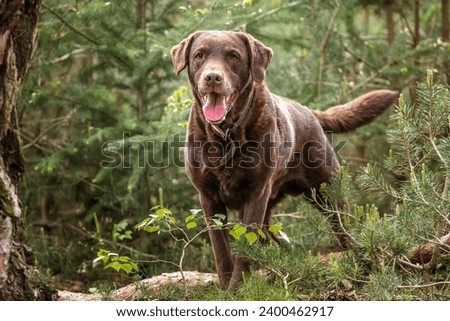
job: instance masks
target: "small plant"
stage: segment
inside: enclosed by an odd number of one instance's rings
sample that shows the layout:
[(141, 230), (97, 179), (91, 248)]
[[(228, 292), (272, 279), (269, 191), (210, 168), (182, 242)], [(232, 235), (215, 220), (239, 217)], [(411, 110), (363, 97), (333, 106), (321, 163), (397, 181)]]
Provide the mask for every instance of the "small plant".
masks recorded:
[(104, 249), (102, 249), (97, 252), (97, 258), (93, 260), (94, 267), (101, 260), (105, 265), (104, 270), (109, 268), (114, 270), (117, 272), (123, 271), (129, 274), (133, 272), (137, 272), (139, 269), (136, 263), (135, 263), (127, 256), (120, 256), (119, 254), (111, 252)]
[(128, 240), (132, 240), (132, 231), (128, 229), (127, 230), (128, 225), (128, 221), (124, 220), (114, 225), (113, 233), (112, 237), (114, 242)]
[[(255, 231), (249, 227), (243, 226), (238, 223), (232, 225), (229, 231), (229, 233), (236, 241), (240, 240), (243, 235), (247, 243), (251, 245), (261, 239), (263, 241), (267, 240), (267, 236), (262, 229), (257, 229), (255, 233)], [(287, 242), (290, 243), (290, 240), (286, 233), (282, 231), (283, 225), (281, 222), (269, 226), (268, 231), (275, 235), (279, 234), (278, 235)]]
[[(265, 241), (268, 237), (262, 229), (253, 229), (239, 223), (231, 224), (233, 223), (224, 224), (226, 216), (222, 214), (216, 214), (211, 220), (212, 224), (208, 227), (205, 223), (205, 218), (200, 209), (191, 209), (188, 216), (185, 217), (183, 223), (178, 222), (171, 210), (162, 206), (158, 205), (151, 208), (150, 213), (147, 218), (135, 225), (134, 229), (138, 231), (143, 231), (153, 234), (160, 234), (164, 233), (169, 234), (174, 241), (181, 244), (181, 253), (177, 261), (153, 260), (145, 263), (168, 263), (176, 266), (185, 281), (183, 272), (184, 270), (184, 262), (186, 255), (186, 251), (193, 242), (208, 231), (209, 228), (217, 229), (216, 228), (228, 229), (230, 234), (236, 242), (243, 239), (245, 244), (252, 245), (259, 240)], [(134, 261), (127, 256), (121, 256), (116, 253), (103, 249), (97, 252), (97, 257), (94, 261), (94, 266), (101, 262), (105, 264), (105, 269), (112, 269), (118, 272), (124, 272), (128, 274), (139, 271), (138, 265), (139, 261)], [(128, 223), (122, 222), (115, 225), (114, 229), (115, 241), (121, 241), (132, 237), (126, 228)], [(268, 231), (279, 236), (286, 241), (290, 242), (288, 236), (282, 231), (283, 227), (282, 223), (277, 223), (268, 227)]]

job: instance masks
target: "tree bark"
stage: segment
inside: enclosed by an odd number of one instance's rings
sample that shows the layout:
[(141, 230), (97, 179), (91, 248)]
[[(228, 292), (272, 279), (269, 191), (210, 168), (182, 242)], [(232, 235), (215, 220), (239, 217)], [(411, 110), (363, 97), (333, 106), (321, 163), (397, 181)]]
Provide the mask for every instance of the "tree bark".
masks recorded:
[[(442, 32), (441, 34), (442, 40), (448, 47), (450, 40), (450, 36), (449, 15), (449, 0), (442, 0), (441, 5), (442, 3)], [(445, 52), (443, 65), (444, 69), (444, 72), (446, 76), (447, 84), (450, 84), (450, 61), (449, 54)]]
[(45, 298), (44, 292), (35, 283), (35, 271), (32, 266), (33, 260), (31, 251), (24, 242), (23, 215), (18, 190), (21, 177), (24, 171), (24, 161), (17, 117), (17, 104), (21, 85), (29, 65), (30, 60), (37, 43), (37, 25), (39, 9), (42, 0), (0, 0), (0, 300), (28, 300)]
[(385, 0), (385, 5), (386, 21), (387, 35), (388, 45), (392, 45), (395, 39), (395, 24), (393, 16), (394, 12), (394, 0)]
[(443, 252), (448, 254), (450, 247), (450, 232), (444, 236), (440, 238), (439, 242), (434, 241), (416, 248), (411, 252), (409, 256), (409, 260), (414, 264), (429, 265), (433, 266), (435, 262), (439, 255)]

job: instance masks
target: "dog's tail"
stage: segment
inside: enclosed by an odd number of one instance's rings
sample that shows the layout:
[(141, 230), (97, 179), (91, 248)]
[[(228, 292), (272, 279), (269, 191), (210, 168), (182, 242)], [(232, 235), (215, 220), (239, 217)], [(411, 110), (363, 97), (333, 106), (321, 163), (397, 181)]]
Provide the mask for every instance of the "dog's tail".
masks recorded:
[(332, 107), (324, 111), (313, 111), (320, 124), (325, 132), (341, 133), (353, 130), (359, 127), (369, 123), (374, 120), (377, 116), (381, 115), (386, 109), (397, 101), (399, 93), (395, 91), (385, 90), (376, 90), (367, 93), (353, 100), (346, 104)]

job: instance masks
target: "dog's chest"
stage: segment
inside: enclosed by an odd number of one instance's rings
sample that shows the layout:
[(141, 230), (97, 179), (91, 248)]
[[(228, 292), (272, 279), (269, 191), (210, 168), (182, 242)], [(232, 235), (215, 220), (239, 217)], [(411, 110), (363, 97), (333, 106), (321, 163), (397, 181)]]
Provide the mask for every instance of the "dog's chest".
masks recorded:
[(210, 197), (222, 201), (228, 208), (235, 209), (239, 209), (247, 200), (251, 196), (252, 192), (261, 188), (261, 184), (268, 172), (264, 164), (264, 149), (256, 143), (248, 141), (243, 143), (239, 141), (235, 142), (233, 157), (223, 164), (224, 156), (233, 148), (229, 143), (217, 141), (212, 142), (206, 142), (197, 148), (189, 148), (188, 153), (189, 161), (187, 165), (188, 174), (193, 184), (201, 193)]
[(258, 188), (257, 186), (258, 180), (255, 169), (235, 167), (230, 166), (214, 169), (209, 168), (204, 170), (203, 174), (205, 178), (206, 185), (204, 186), (225, 204), (229, 208), (238, 210), (242, 205), (246, 203), (253, 191)]

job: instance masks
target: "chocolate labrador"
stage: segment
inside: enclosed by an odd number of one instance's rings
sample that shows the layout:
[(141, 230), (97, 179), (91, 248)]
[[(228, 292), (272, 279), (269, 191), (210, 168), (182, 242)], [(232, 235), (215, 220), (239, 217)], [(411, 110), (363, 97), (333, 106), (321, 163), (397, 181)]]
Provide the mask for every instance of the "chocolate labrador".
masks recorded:
[(229, 244), (229, 230), (215, 226), (211, 219), (217, 214), (226, 214), (228, 208), (238, 211), (240, 223), (250, 231), (263, 230), (268, 239), (277, 241), (276, 237), (268, 231), (272, 209), (284, 196), (304, 194), (308, 197), (324, 183), (329, 182), (331, 176), (339, 167), (336, 155), (324, 132), (340, 133), (352, 130), (370, 122), (396, 101), (399, 93), (388, 90), (378, 90), (367, 93), (344, 105), (335, 106), (323, 111), (311, 110), (294, 101), (271, 93), (264, 83), (266, 70), (272, 57), (272, 50), (247, 33), (228, 31), (200, 31), (192, 34), (171, 49), (172, 59), (177, 75), (187, 67), (194, 100), (189, 119), (185, 157), (187, 174), (200, 195), (200, 202), (207, 220), (217, 271), (221, 284), (231, 290), (235, 290), (242, 279), (243, 272), (248, 270), (249, 262), (238, 254), (233, 260)]

